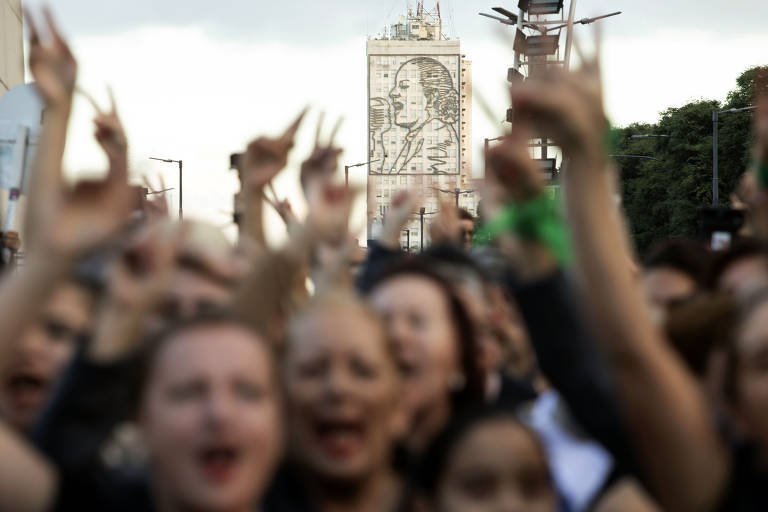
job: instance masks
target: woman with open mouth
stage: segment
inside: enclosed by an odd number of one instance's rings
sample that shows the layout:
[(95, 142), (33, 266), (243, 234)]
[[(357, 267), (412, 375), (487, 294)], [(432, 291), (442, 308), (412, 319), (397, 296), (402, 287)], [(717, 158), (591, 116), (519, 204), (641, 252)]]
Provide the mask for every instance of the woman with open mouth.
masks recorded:
[[(46, 429), (37, 436), (38, 446), (60, 468), (61, 478), (56, 510), (157, 510), (164, 511), (197, 510), (242, 512), (255, 510), (282, 452), (283, 426), (277, 372), (269, 344), (246, 324), (224, 313), (209, 313), (170, 327), (147, 343), (139, 379), (137, 420), (147, 453), (147, 469), (134, 476), (105, 468), (97, 458), (98, 449), (115, 424), (124, 420), (117, 412), (125, 410), (126, 386), (135, 376), (136, 363), (130, 357), (110, 362), (96, 359), (92, 351), (78, 354), (65, 376), (57, 397), (44, 418)], [(84, 450), (93, 450), (94, 456), (75, 465), (70, 461)]]
[(284, 356), (284, 375), (287, 413), (290, 437), (288, 462), (267, 502), (266, 510), (316, 510), (320, 512), (336, 510), (364, 511), (393, 510), (399, 498), (400, 484), (392, 469), (391, 456), (393, 443), (403, 428), (403, 415), (399, 405), (401, 388), (395, 360), (383, 328), (375, 314), (357, 299), (341, 292), (331, 292), (315, 299), (292, 320)]

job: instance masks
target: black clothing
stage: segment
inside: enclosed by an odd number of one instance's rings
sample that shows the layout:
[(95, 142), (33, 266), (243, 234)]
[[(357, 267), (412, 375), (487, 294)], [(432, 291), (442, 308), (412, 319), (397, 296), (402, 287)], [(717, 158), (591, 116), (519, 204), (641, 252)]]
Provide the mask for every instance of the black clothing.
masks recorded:
[(758, 450), (756, 446), (742, 442), (732, 448), (732, 465), (729, 485), (722, 503), (719, 509), (723, 512), (755, 512), (768, 510), (768, 470), (760, 467), (757, 458)]
[(87, 360), (84, 350), (80, 350), (66, 370), (50, 404), (44, 411), (32, 434), (32, 439), (40, 451), (54, 463), (60, 473), (59, 492), (54, 510), (67, 511), (96, 510), (123, 511), (153, 511), (153, 507), (146, 475), (142, 472), (129, 473), (108, 468), (99, 459), (100, 448), (118, 423), (130, 417), (134, 391), (128, 384), (135, 381), (138, 359), (131, 358), (107, 365), (95, 364)]

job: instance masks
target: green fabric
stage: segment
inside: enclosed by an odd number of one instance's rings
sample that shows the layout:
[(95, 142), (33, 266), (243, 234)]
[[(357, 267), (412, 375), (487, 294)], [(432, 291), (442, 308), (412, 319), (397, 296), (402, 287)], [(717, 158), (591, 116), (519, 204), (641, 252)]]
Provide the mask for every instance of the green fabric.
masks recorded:
[(569, 233), (558, 207), (558, 202), (550, 198), (546, 192), (542, 192), (539, 196), (519, 204), (511, 203), (495, 218), (485, 224), (478, 232), (475, 237), (475, 243), (480, 245), (492, 243), (495, 238), (507, 232), (512, 232), (525, 239), (538, 241), (546, 245), (560, 265), (564, 266), (570, 263), (571, 257), (569, 238)]
[(768, 188), (768, 163), (764, 162), (760, 162), (757, 166), (757, 176), (759, 184), (764, 188)]

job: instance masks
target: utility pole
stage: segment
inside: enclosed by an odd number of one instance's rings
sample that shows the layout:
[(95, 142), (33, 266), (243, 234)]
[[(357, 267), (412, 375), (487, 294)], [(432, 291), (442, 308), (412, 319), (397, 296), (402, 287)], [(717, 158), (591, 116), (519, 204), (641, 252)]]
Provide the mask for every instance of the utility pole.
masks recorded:
[(371, 160), (369, 161), (351, 165), (345, 165), (345, 185), (348, 189), (349, 183), (349, 169), (352, 168), (358, 167), (379, 161), (379, 159), (374, 159), (376, 160)]
[(419, 213), (420, 219), (420, 251), (423, 252), (424, 246), (424, 223), (425, 207), (420, 207)]
[(179, 207), (178, 212), (179, 220), (183, 222), (183, 161), (179, 160), (169, 159), (153, 157), (149, 157), (150, 160), (154, 160), (163, 162), (168, 163), (178, 163), (179, 179)]
[(712, 184), (712, 206), (716, 208), (719, 206), (719, 171), (718, 167), (719, 163), (718, 152), (718, 136), (719, 114), (732, 113), (755, 110), (757, 106), (747, 106), (749, 107), (737, 108), (733, 108), (720, 111), (714, 110), (712, 115), (713, 125), (713, 161)]

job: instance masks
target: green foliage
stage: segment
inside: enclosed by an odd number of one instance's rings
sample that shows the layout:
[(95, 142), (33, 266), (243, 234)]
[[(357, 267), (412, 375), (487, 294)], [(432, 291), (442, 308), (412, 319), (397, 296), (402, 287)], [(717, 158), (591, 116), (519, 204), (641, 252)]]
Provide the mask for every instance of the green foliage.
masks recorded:
[[(639, 252), (644, 253), (653, 242), (673, 237), (696, 237), (701, 235), (701, 210), (712, 203), (712, 111), (746, 107), (753, 102), (756, 75), (761, 68), (751, 68), (737, 78), (737, 88), (730, 92), (724, 104), (714, 100), (698, 100), (682, 106), (666, 109), (655, 124), (633, 124), (619, 129), (621, 137), (612, 137), (615, 147), (611, 149), (615, 154), (652, 156), (660, 160), (620, 158), (615, 159), (620, 172), (623, 204), (628, 217), (632, 235)], [(750, 163), (752, 142), (751, 128), (752, 116), (746, 112), (719, 115), (719, 195), (721, 205), (727, 205), (730, 193)], [(670, 135), (669, 137), (634, 139), (630, 136), (642, 134)]]

